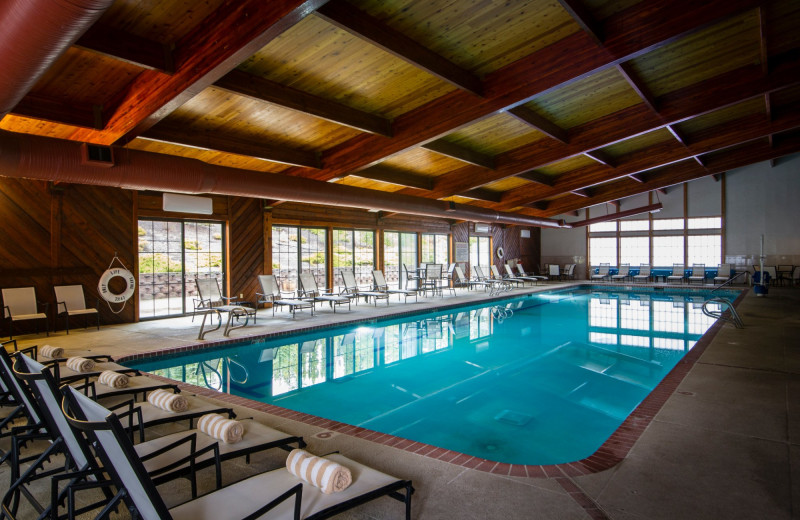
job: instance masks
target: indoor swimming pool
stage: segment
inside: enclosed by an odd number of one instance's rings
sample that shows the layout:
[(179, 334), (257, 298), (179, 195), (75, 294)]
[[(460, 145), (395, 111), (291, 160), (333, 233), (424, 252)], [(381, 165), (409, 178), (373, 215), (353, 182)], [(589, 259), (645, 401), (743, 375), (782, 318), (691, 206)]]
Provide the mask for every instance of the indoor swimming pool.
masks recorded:
[[(594, 453), (716, 320), (703, 314), (701, 308), (709, 292), (674, 289), (601, 287), (585, 288), (530, 294), (500, 301), (342, 327), (324, 329), (176, 355), (157, 356), (125, 362), (130, 366), (169, 378), (494, 461), (516, 464), (555, 464), (583, 459)], [(715, 291), (714, 296), (734, 299), (739, 293)]]

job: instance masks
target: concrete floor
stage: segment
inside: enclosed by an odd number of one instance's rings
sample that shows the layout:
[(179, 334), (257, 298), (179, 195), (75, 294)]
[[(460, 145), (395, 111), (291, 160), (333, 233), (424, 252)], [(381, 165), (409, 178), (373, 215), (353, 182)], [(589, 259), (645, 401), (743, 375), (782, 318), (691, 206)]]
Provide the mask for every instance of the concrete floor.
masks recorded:
[[(548, 479), (502, 476), (456, 465), (336, 432), (327, 438), (314, 437), (323, 429), (276, 416), (235, 406), (240, 417), (254, 416), (266, 424), (305, 437), (311, 451), (318, 453), (337, 451), (371, 466), (414, 482), (413, 517), (419, 519), (576, 519), (587, 518), (642, 519), (793, 518), (800, 514), (800, 289), (791, 287), (771, 288), (768, 296), (760, 299), (749, 293), (738, 307), (747, 328), (741, 331), (726, 323), (623, 460), (611, 469), (583, 476), (551, 475)], [(48, 343), (76, 352), (109, 353), (118, 356), (198, 343), (196, 339), (198, 324), (185, 317), (132, 324), (52, 334), (49, 338), (23, 336), (19, 346)], [(258, 324), (231, 333), (236, 338), (408, 311), (486, 297), (482, 294), (464, 293), (455, 298), (429, 299), (405, 305), (393, 299), (390, 306), (354, 305), (352, 313), (321, 310), (315, 318), (300, 313), (294, 321), (284, 312), (273, 318), (269, 310), (260, 310)], [(259, 454), (249, 466), (242, 461), (227, 462), (225, 483), (280, 465), (286, 453)], [(340, 516), (352, 519), (402, 519), (403, 505), (384, 497)], [(188, 487), (179, 482), (160, 489), (172, 504), (188, 499)], [(8, 472), (6, 467), (0, 468), (0, 484), (7, 486)], [(206, 338), (220, 340), (219, 331)]]

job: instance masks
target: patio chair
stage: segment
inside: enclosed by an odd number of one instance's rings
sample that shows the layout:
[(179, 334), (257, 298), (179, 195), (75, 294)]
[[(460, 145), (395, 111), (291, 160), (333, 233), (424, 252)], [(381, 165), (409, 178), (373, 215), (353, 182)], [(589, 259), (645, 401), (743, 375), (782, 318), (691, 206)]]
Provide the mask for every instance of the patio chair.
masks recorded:
[[(84, 294), (83, 285), (54, 286), (54, 290), (56, 299), (56, 321), (59, 316), (63, 316), (65, 323), (66, 334), (69, 334), (69, 317), (85, 316), (85, 327), (88, 328), (88, 321), (91, 316), (95, 317), (96, 321), (97, 330), (99, 330), (99, 297), (94, 307), (87, 307)], [(54, 331), (57, 328), (54, 322)]]
[(344, 290), (346, 295), (355, 297), (357, 302), (359, 297), (364, 297), (366, 302), (369, 303), (369, 298), (373, 298), (376, 307), (378, 299), (385, 299), (388, 306), (389, 302), (389, 293), (382, 291), (362, 290), (357, 286), (357, 282), (353, 270), (340, 270), (345, 288)]
[(651, 266), (648, 264), (641, 264), (638, 274), (633, 276), (632, 278), (634, 282), (649, 282), (651, 277)]
[(524, 286), (525, 280), (517, 277), (509, 276), (502, 276), (498, 269), (496, 265), (491, 265), (490, 268), (492, 274), (492, 278), (499, 280), (504, 280), (510, 283), (514, 283), (518, 286)]
[(514, 274), (513, 270), (509, 264), (505, 264), (504, 267), (506, 274), (506, 279), (511, 279), (522, 280), (520, 281), (536, 284), (540, 281), (539, 277), (533, 276), (519, 276)]
[(607, 280), (610, 276), (610, 263), (600, 263), (597, 274), (592, 274), (591, 277), (592, 280)]
[(415, 287), (417, 290), (420, 289), (420, 281), (422, 277), (417, 270), (413, 268), (411, 269), (404, 263), (402, 266), (406, 276), (405, 284), (404, 289), (408, 289), (408, 285), (409, 281), (414, 281), (416, 285)]
[(575, 270), (576, 264), (565, 264), (564, 271), (563, 275), (562, 273), (562, 278), (568, 280), (574, 280), (575, 278)]
[(548, 270), (548, 276), (550, 280), (554, 280), (552, 279), (559, 280), (561, 277), (560, 266), (557, 264), (550, 264)]
[(341, 305), (347, 305), (350, 311), (351, 298), (346, 296), (333, 294), (330, 290), (320, 290), (313, 274), (309, 272), (300, 273), (299, 280), (299, 289), (301, 298), (311, 299), (314, 303), (319, 302), (328, 302), (335, 314), (336, 308)]
[(611, 281), (624, 281), (628, 279), (630, 275), (630, 265), (626, 263), (621, 264), (617, 274), (611, 276)]
[(267, 518), (326, 518), (379, 497), (390, 496), (405, 503), (407, 520), (411, 517), (411, 497), (413, 490), (411, 481), (398, 479), (337, 454), (327, 455), (326, 459), (348, 468), (352, 475), (352, 483), (346, 489), (326, 495), (318, 488), (296, 477), (285, 467), (256, 475), (172, 508), (167, 507), (127, 437), (117, 417), (68, 387), (65, 394), (70, 412), (67, 419), (75, 428), (85, 432), (96, 447), (96, 451), (118, 492), (101, 513), (115, 509), (121, 502), (144, 518), (200, 520), (204, 519)]
[(713, 279), (714, 284), (727, 282), (731, 276), (731, 264), (721, 264), (718, 266), (717, 275)]
[(402, 289), (393, 289), (389, 287), (386, 281), (382, 270), (373, 270), (374, 288), (375, 291), (387, 293), (389, 295), (394, 294), (398, 294), (398, 296), (403, 296), (406, 303), (409, 296), (413, 296), (417, 302), (418, 291)]
[(705, 264), (693, 264), (691, 274), (688, 278), (688, 283), (690, 284), (695, 281), (699, 282), (701, 284), (705, 282)]
[(685, 269), (683, 264), (673, 264), (672, 274), (667, 276), (666, 279), (667, 282), (677, 282), (681, 283), (684, 279), (684, 275)]
[[(44, 320), (45, 328), (48, 337), (49, 335), (49, 322), (47, 314), (48, 304), (37, 300), (34, 286), (29, 287), (7, 288), (3, 288), (1, 292), (2, 294), (4, 310), (4, 318), (8, 321), (9, 327), (9, 339), (13, 339), (13, 328), (15, 323), (20, 322), (34, 320), (37, 325), (36, 332), (38, 334), (38, 320)], [(43, 306), (43, 312), (39, 312), (39, 305)]]
[(288, 306), (294, 320), (295, 312), (299, 309), (307, 308), (311, 310), (311, 315), (314, 316), (314, 302), (310, 299), (306, 299), (284, 298), (283, 294), (280, 290), (277, 278), (273, 275), (259, 275), (258, 278), (262, 292), (256, 294), (258, 298), (257, 304), (267, 303), (271, 304), (273, 317), (275, 314), (275, 307)]
[(442, 294), (441, 288), (442, 268), (442, 264), (426, 264), (425, 275), (421, 283), (422, 292), (427, 296), (427, 291), (432, 291), (434, 295), (438, 294)]
[(239, 299), (236, 297), (226, 297), (222, 295), (217, 277), (208, 277), (206, 278), (195, 278), (195, 282), (197, 290), (198, 297), (193, 299), (193, 310), (192, 321), (198, 310), (210, 309), (215, 307), (219, 307), (234, 303)]
[[(192, 496), (197, 497), (195, 472), (213, 465), (216, 469), (217, 488), (221, 486), (221, 463), (234, 458), (247, 457), (254, 453), (278, 447), (288, 450), (295, 444), (302, 449), (306, 445), (301, 437), (291, 436), (251, 420), (239, 421), (245, 431), (241, 440), (234, 443), (224, 443), (200, 430), (193, 430), (169, 434), (149, 441), (137, 444), (134, 449), (154, 483), (159, 484), (178, 477), (189, 476), (192, 486)], [(93, 469), (95, 475), (101, 468), (81, 435), (70, 427), (62, 412), (62, 396), (50, 372), (42, 365), (27, 356), (19, 356), (19, 360), (15, 365), (15, 375), (26, 383), (25, 389), (30, 391), (47, 426), (46, 430), (54, 444), (63, 444), (59, 449), (69, 455), (66, 460), (72, 459), (79, 470)], [(28, 469), (16, 485), (21, 486), (29, 483), (37, 478), (36, 469)], [(65, 495), (65, 490), (59, 494)], [(111, 496), (102, 502), (107, 502)]]
[(474, 279), (471, 280), (466, 278), (460, 266), (456, 266), (454, 271), (456, 278), (455, 284), (462, 287), (466, 287), (471, 290), (474, 287), (482, 287), (486, 290), (492, 285), (491, 283)]
[(533, 278), (539, 281), (545, 281), (549, 278), (546, 276), (544, 276), (529, 274), (526, 273), (523, 267), (519, 262), (516, 266), (520, 277), (525, 278)]

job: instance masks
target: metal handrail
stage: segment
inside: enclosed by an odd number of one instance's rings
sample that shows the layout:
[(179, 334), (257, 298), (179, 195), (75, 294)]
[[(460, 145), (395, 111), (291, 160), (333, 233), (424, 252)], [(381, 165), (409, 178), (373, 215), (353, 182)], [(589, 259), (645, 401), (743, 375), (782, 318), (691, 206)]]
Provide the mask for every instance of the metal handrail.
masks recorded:
[[(738, 328), (744, 328), (744, 324), (734, 307), (731, 301), (725, 298), (715, 297), (704, 301), (701, 310), (705, 315), (713, 318), (731, 322)], [(706, 308), (709, 303), (714, 303), (727, 305), (730, 317), (724, 316), (724, 309), (718, 312), (714, 312)]]
[(747, 274), (747, 271), (741, 271), (732, 277), (722, 284), (716, 287), (711, 291), (712, 293), (724, 287), (732, 284), (739, 277)]

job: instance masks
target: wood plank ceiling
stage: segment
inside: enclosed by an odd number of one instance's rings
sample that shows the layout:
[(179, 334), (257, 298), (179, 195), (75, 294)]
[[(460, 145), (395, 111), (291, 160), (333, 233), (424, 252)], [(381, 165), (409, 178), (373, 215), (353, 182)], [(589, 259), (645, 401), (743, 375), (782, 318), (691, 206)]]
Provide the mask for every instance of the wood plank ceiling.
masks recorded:
[(251, 175), (272, 172), (427, 198), (448, 200), (535, 217), (549, 217), (723, 172), (734, 167), (800, 152), (800, 2), (725, 0), (656, 2), (628, 0), (418, 0), (242, 1), (119, 0), (63, 55), (0, 124), (4, 130), (176, 155), (243, 169)]

